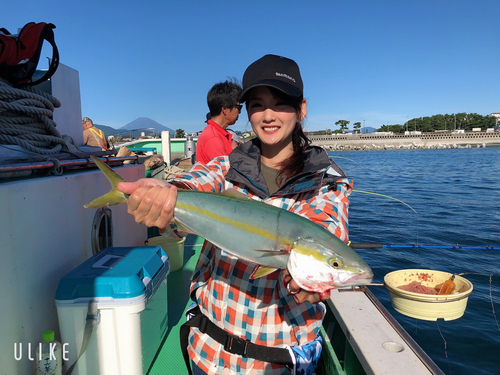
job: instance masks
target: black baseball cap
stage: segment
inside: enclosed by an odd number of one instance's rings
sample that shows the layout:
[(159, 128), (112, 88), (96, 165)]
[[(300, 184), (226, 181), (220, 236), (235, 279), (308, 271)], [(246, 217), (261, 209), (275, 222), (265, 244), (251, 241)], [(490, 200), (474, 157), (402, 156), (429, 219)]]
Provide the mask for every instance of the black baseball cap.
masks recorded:
[(260, 86), (268, 86), (279, 90), (292, 97), (299, 98), (303, 96), (303, 84), (298, 65), (294, 60), (280, 56), (268, 54), (251, 64), (246, 70), (244, 74), (242, 83), (243, 87), (239, 102), (241, 103), (245, 102), (248, 92), (253, 88)]

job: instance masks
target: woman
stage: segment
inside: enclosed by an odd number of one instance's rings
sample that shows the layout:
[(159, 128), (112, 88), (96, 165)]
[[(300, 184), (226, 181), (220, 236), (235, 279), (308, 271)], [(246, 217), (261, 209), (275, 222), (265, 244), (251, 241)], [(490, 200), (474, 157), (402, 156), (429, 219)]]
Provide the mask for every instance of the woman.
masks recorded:
[[(228, 189), (234, 189), (254, 199), (295, 212), (325, 227), (344, 241), (348, 240), (347, 222), (348, 196), (352, 190), (352, 183), (321, 148), (310, 146), (301, 124), (306, 114), (307, 104), (303, 96), (303, 86), (299, 68), (293, 60), (273, 55), (266, 55), (249, 66), (245, 72), (240, 103), (245, 103), (249, 119), (256, 138), (239, 146), (229, 155), (213, 159), (206, 165), (196, 164), (189, 173), (176, 177), (168, 183), (145, 178), (134, 183), (121, 183), (118, 188), (130, 195), (128, 209), (138, 223), (165, 228), (172, 222), (176, 198), (176, 186), (203, 191), (221, 192)], [(191, 284), (191, 296), (200, 309), (197, 317), (205, 322), (202, 334), (199, 323), (191, 323), (188, 352), (195, 374), (279, 374), (312, 373), (319, 357), (322, 340), (318, 333), (325, 313), (325, 306), (321, 301), (329, 298), (329, 292), (321, 294), (301, 290), (286, 270), (278, 270), (262, 278), (249, 279), (256, 266), (235, 257), (205, 241)]]

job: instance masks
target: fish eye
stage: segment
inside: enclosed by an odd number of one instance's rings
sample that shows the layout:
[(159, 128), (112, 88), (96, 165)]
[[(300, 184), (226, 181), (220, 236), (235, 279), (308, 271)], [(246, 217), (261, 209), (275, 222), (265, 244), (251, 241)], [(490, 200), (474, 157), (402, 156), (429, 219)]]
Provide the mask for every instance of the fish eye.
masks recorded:
[(330, 266), (334, 268), (338, 269), (342, 267), (342, 262), (339, 260), (335, 258), (332, 258), (329, 262)]

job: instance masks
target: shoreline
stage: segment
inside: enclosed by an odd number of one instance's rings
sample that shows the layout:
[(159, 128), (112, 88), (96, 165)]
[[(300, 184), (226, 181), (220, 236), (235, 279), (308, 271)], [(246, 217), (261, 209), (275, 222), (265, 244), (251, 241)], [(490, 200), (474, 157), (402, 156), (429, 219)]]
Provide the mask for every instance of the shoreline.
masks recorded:
[(328, 151), (351, 151), (405, 149), (434, 149), (457, 148), (469, 148), (500, 147), (500, 132), (491, 133), (481, 132), (469, 132), (467, 133), (442, 133), (438, 134), (432, 133), (401, 135), (349, 134), (324, 135), (320, 136), (308, 136), (313, 145), (321, 147)]
[(429, 149), (454, 149), (477, 148), (489, 148), (500, 147), (500, 143), (483, 143), (481, 144), (468, 144), (464, 145), (450, 144), (420, 144), (398, 145), (392, 144), (374, 145), (376, 144), (368, 145), (365, 144), (361, 145), (345, 145), (341, 144), (333, 145), (326, 145), (312, 144), (321, 147), (327, 151), (374, 151), (378, 150), (382, 151), (387, 150), (406, 150)]

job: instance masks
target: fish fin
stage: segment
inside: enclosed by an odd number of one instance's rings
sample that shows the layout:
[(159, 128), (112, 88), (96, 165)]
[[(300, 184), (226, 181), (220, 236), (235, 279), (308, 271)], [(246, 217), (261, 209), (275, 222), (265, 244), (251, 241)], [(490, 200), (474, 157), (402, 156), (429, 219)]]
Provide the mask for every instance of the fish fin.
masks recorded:
[(279, 268), (265, 266), (259, 265), (254, 271), (250, 277), (250, 279), (256, 279), (261, 277), (266, 276), (276, 271)]
[(290, 254), (291, 249), (288, 247), (275, 247), (277, 248), (269, 249), (259, 249), (253, 250), (260, 253), (267, 253), (270, 255), (276, 256), (277, 255), (286, 255)]
[(228, 189), (221, 193), (221, 195), (228, 197), (237, 199), (252, 200), (248, 196), (234, 189)]
[(120, 204), (126, 202), (128, 198), (128, 195), (121, 192), (117, 187), (119, 182), (124, 182), (125, 180), (120, 176), (106, 164), (98, 158), (93, 155), (90, 156), (96, 165), (103, 173), (107, 178), (112, 186), (111, 190), (107, 193), (95, 199), (89, 203), (83, 206), (86, 208), (98, 208)]
[(89, 203), (83, 206), (86, 208), (97, 208), (106, 207), (123, 203), (127, 202), (128, 197), (122, 192), (117, 189), (112, 189), (111, 191), (95, 199)]
[(125, 182), (125, 180), (119, 175), (110, 167), (105, 163), (100, 160), (100, 159), (93, 155), (91, 155), (91, 157), (94, 162), (99, 169), (100, 169), (110, 182), (113, 188), (116, 187), (119, 182)]
[(175, 223), (176, 224), (179, 231), (186, 233), (192, 233), (192, 230), (190, 229), (181, 222), (178, 220), (176, 220)]

